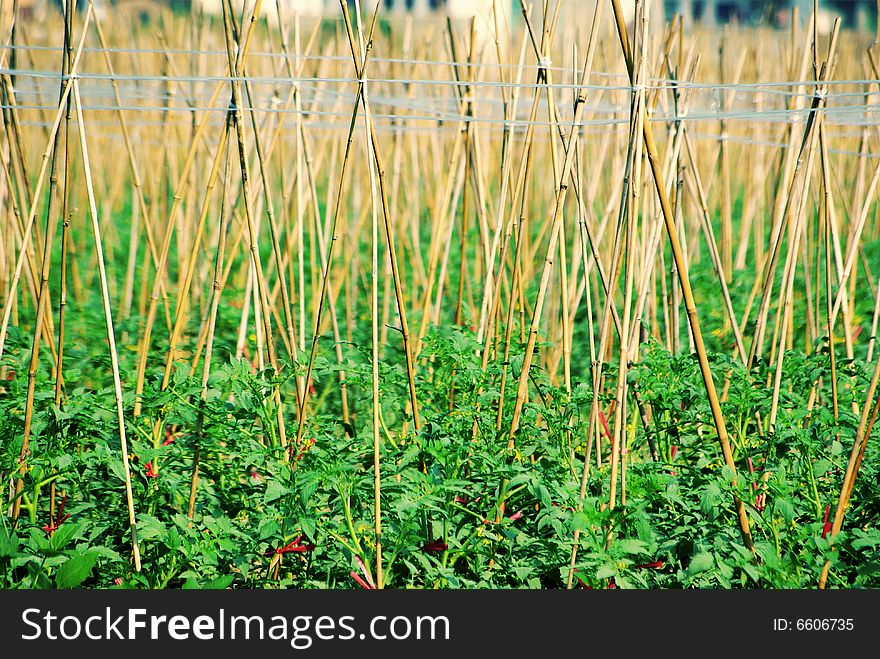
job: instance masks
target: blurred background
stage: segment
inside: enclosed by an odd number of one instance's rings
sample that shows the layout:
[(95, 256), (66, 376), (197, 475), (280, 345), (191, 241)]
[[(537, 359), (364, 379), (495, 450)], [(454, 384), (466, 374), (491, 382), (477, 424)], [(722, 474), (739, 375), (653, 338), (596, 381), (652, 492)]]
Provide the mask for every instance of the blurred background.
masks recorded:
[[(681, 14), (685, 27), (713, 27), (731, 23), (742, 25), (767, 26), (783, 29), (790, 25), (792, 9), (797, 8), (805, 21), (812, 9), (812, 0), (664, 0), (654, 3), (651, 14), (659, 24)], [(434, 21), (448, 16), (455, 20), (476, 17), (481, 28), (491, 31), (493, 23), (493, 4), (497, 2), (500, 9), (515, 21), (521, 13), (520, 0), (378, 0), (383, 3), (382, 17), (391, 21), (410, 18), (414, 21)], [(880, 0), (820, 0), (819, 30), (828, 33), (835, 17), (841, 17), (843, 29), (866, 32), (877, 29), (877, 13)], [(168, 9), (176, 13), (199, 12), (220, 15), (220, 0), (94, 0), (96, 9), (106, 12), (138, 12), (147, 21)], [(22, 20), (43, 21), (49, 12), (58, 11), (58, 0), (2, 0), (4, 18), (11, 15), (16, 7)], [(280, 0), (285, 12), (306, 17), (339, 17), (338, 0)], [(577, 1), (568, 4), (564, 11), (573, 14), (572, 19), (577, 20), (576, 14), (591, 15), (595, 3)], [(264, 2), (264, 12), (270, 19), (275, 13), (275, 1)], [(633, 14), (635, 0), (624, 0), (624, 11)], [(374, 6), (375, 0), (362, 0), (362, 9)], [(353, 7), (354, 0), (348, 0)]]

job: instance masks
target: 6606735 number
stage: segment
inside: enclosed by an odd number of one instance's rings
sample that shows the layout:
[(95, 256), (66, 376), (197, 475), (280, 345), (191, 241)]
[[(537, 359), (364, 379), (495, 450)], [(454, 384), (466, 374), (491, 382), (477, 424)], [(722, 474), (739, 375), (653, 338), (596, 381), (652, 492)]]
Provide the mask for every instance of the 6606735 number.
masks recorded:
[(805, 618), (795, 620), (794, 628), (799, 631), (832, 631), (836, 630), (845, 631), (849, 631), (854, 629), (854, 620), (851, 618)]

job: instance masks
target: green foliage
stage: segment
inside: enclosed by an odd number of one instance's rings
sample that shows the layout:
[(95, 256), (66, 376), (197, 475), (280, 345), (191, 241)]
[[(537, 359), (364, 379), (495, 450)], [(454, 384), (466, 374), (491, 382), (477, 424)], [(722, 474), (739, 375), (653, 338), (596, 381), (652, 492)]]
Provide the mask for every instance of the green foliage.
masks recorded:
[[(585, 501), (578, 501), (592, 395), (589, 377), (567, 394), (533, 366), (530, 394), (513, 447), (508, 449), (508, 435), (522, 355), (514, 345), (508, 362), (481, 367), (480, 347), (468, 329), (434, 328), (425, 339), (418, 379), (422, 428), (416, 433), (411, 422), (405, 376), (396, 358), (380, 364), (383, 563), (388, 588), (558, 588), (567, 585), (574, 533), (579, 533), (573, 585), (592, 588), (813, 588), (823, 563), (830, 559), (832, 587), (880, 586), (878, 458), (874, 442), (869, 445), (844, 529), (832, 542), (823, 533), (825, 506), (834, 508), (856, 423), (849, 403), (864, 399), (864, 365), (847, 364), (848, 387), (840, 387), (840, 418), (798, 396), (827, 372), (827, 354), (790, 355), (785, 376), (792, 382), (775, 431), (761, 436), (755, 418), (769, 411), (765, 364), (750, 371), (724, 356), (713, 357), (716, 381), (730, 380), (723, 404), (738, 472), (737, 486), (722, 461), (697, 362), (648, 342), (629, 375), (650, 418), (646, 427), (631, 405), (625, 499), (608, 509), (609, 455), (604, 436), (600, 466), (593, 451)], [(290, 392), (303, 365), (293, 362), (275, 380), (243, 360), (215, 364), (203, 398), (201, 384), (182, 363), (163, 390), (160, 369), (148, 372), (140, 418), (126, 423), (143, 571), (133, 571), (119, 438), (111, 390), (80, 378), (82, 364), (71, 356), (66, 398), (60, 408), (49, 396), (37, 395), (30, 454), (24, 463), (21, 517), (16, 525), (0, 517), (0, 584), (5, 587), (239, 588), (360, 588), (352, 573), (367, 578), (376, 566), (369, 352), (348, 344), (343, 366), (322, 357), (316, 360), (314, 401), (300, 447), (284, 448), (278, 435), (273, 387)], [(25, 378), (13, 377), (0, 396), (0, 464), (7, 484), (18, 479)], [(755, 555), (742, 545), (733, 504), (735, 491), (745, 503), (755, 539)], [(22, 372), (27, 348), (13, 331), (4, 360), (6, 368)], [(352, 418), (345, 424), (337, 415), (339, 368), (345, 368)], [(187, 517), (194, 454), (199, 451), (199, 477), (194, 515)], [(289, 439), (296, 426), (296, 409), (290, 404), (284, 410)], [(37, 391), (52, 391), (48, 375), (39, 372)], [(600, 407), (613, 425), (608, 396), (600, 396)], [(660, 459), (651, 458), (649, 439)], [(617, 378), (612, 365), (605, 377)]]

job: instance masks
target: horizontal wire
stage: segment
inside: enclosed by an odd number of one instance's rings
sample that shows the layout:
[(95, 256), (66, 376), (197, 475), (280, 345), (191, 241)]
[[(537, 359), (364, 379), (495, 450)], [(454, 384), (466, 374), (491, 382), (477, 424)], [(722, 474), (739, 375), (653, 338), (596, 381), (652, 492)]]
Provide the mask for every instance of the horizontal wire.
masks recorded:
[[(358, 78), (346, 76), (328, 77), (301, 76), (293, 79), (287, 76), (253, 75), (245, 76), (181, 74), (115, 74), (78, 71), (75, 77), (81, 80), (104, 80), (122, 82), (170, 82), (187, 83), (247, 82), (258, 85), (275, 85), (308, 82), (355, 84), (359, 82)], [(809, 98), (813, 96), (814, 92), (782, 91), (783, 88), (814, 87), (818, 84), (815, 80), (789, 81), (771, 81), (740, 83), (711, 83), (654, 78), (639, 88), (654, 91), (685, 90), (707, 90), (717, 93), (724, 91), (773, 94), (778, 96)], [(596, 84), (529, 82), (416, 78), (373, 77), (368, 75), (367, 79), (373, 83), (479, 88), (493, 87), (507, 89), (547, 89), (575, 91), (585, 90), (632, 91), (631, 84), (610, 85)], [(62, 81), (68, 78), (54, 70), (0, 68), (0, 74)], [(880, 81), (873, 79), (853, 79), (849, 80), (832, 80), (821, 83), (830, 87), (880, 85)], [(847, 94), (858, 96), (874, 95), (866, 90)]]
[[(253, 86), (272, 85), (276, 89), (270, 105), (248, 104), (239, 109), (262, 114), (297, 115), (323, 121), (310, 121), (310, 127), (331, 126), (333, 119), (348, 120), (351, 112), (338, 110), (340, 103), (353, 104), (356, 94), (343, 88), (360, 81), (350, 76), (314, 77), (199, 75), (161, 75), (141, 73), (116, 74), (82, 71), (75, 73), (85, 102), (83, 109), (90, 112), (171, 113), (213, 112), (227, 113), (228, 103), (208, 104), (209, 94), (197, 94), (195, 84), (249, 81)], [(600, 95), (607, 92), (633, 92), (630, 84), (586, 84), (432, 78), (384, 77), (377, 72), (376, 77), (368, 77), (372, 86), (371, 103), (375, 106), (394, 110), (373, 115), (378, 121), (397, 126), (423, 123), (498, 126), (515, 131), (531, 126), (555, 126), (561, 128), (615, 126), (629, 124), (630, 104), (596, 103), (585, 108), (588, 117), (574, 123), (568, 103), (561, 103), (559, 121), (503, 116), (510, 102), (500, 96), (500, 91), (549, 89), (575, 92), (588, 89)], [(807, 104), (797, 108), (797, 101), (811, 98), (818, 83), (814, 80), (740, 83), (709, 83), (653, 78), (639, 88), (658, 91), (676, 90), (689, 96), (690, 111), (678, 115), (666, 103), (651, 110), (650, 119), (657, 122), (762, 122), (772, 125), (800, 123), (814, 110)], [(879, 85), (880, 80), (828, 80), (823, 114), (829, 125), (854, 128), (877, 124), (880, 104), (871, 102), (870, 84)], [(70, 78), (52, 70), (1, 68), (0, 74), (15, 76), (18, 100), (16, 107), (22, 111), (54, 112), (58, 106), (43, 102), (43, 94), (53, 97), (46, 86)], [(136, 55), (170, 53), (226, 57), (225, 50), (176, 50), (133, 48), (84, 48), (88, 52), (126, 53)], [(374, 58), (370, 64), (470, 67), (476, 64), (400, 58)], [(328, 55), (295, 55), (256, 52), (251, 55), (318, 62), (350, 62), (349, 57)], [(300, 107), (281, 107), (277, 87), (294, 85), (300, 94)], [(466, 114), (461, 111), (463, 93), (482, 89), (482, 95), (474, 99), (476, 111)], [(412, 93), (411, 86), (423, 85), (437, 90), (462, 89), (457, 93), (435, 95)], [(0, 48), (61, 52), (60, 46), (5, 45)], [(409, 87), (407, 96), (387, 94), (387, 87)], [(626, 79), (623, 74), (596, 72), (592, 75), (612, 80)], [(572, 74), (572, 68), (548, 67), (552, 70)], [(542, 69), (540, 65), (522, 65), (521, 70)], [(181, 86), (185, 84), (195, 85), (189, 93)], [(846, 91), (846, 87), (867, 87), (856, 91)], [(750, 94), (756, 95), (750, 102), (741, 98)], [(520, 65), (506, 64), (501, 66), (520, 69)], [(758, 94), (765, 105), (758, 109)], [(481, 63), (494, 69), (500, 65)], [(117, 105), (116, 95), (125, 100)], [(150, 83), (162, 83), (163, 90)], [(539, 99), (544, 109), (547, 100)], [(728, 135), (716, 139), (733, 139)], [(857, 98), (858, 104), (847, 103)]]
[[(798, 107), (731, 109), (723, 111), (716, 109), (723, 104), (713, 99), (709, 104), (709, 109), (677, 115), (654, 111), (654, 118), (679, 121), (690, 120), (770, 120), (775, 123), (789, 116), (794, 123), (813, 110), (808, 106)], [(526, 120), (516, 118), (471, 116), (437, 108), (437, 103), (450, 105), (454, 108), (461, 102), (455, 97), (427, 97), (422, 105), (408, 97), (390, 97), (374, 91), (372, 97), (374, 103), (395, 105), (430, 113), (430, 116), (399, 115), (412, 120), (499, 122), (508, 125), (529, 125)], [(142, 106), (130, 103), (125, 105), (90, 106), (91, 109), (138, 111), (142, 110), (175, 111), (226, 111), (228, 105), (216, 106), (199, 105), (198, 101), (209, 96), (183, 95), (177, 90), (150, 92), (138, 86), (135, 91), (124, 89), (126, 100), (152, 100), (166, 102), (162, 107)], [(868, 116), (877, 113), (880, 108), (879, 103), (860, 103), (856, 105), (843, 105), (838, 102), (864, 96), (860, 93), (832, 93), (827, 95), (823, 112), (832, 121), (847, 114)], [(353, 103), (354, 94), (339, 91), (326, 83), (342, 83), (355, 81), (341, 78), (307, 78), (296, 81), (300, 89), (319, 94), (328, 94)], [(28, 84), (20, 85), (18, 89), (38, 95), (36, 81), (59, 81), (62, 77), (56, 73), (47, 73), (45, 77), (34, 72), (24, 72), (31, 77)], [(179, 77), (174, 79), (158, 76), (149, 76), (150, 80), (166, 82), (173, 80), (194, 82), (235, 80), (244, 78), (216, 77)], [(148, 78), (111, 76), (104, 74), (79, 74), (77, 78), (94, 81), (142, 81)], [(319, 111), (306, 109), (264, 108), (256, 106), (244, 108), (260, 112), (301, 113), (305, 115), (314, 114)], [(628, 113), (628, 105), (610, 106), (593, 105), (588, 107), (587, 111), (620, 114)], [(108, 97), (117, 93), (106, 86), (101, 92), (86, 84), (80, 86), (86, 96)], [(483, 97), (476, 100), (476, 106), (484, 108), (488, 105), (504, 106), (504, 100), (492, 97)], [(30, 109), (51, 110), (55, 107), (30, 104)], [(288, 78), (274, 78), (270, 82), (292, 84)], [(601, 91), (626, 88), (595, 86), (590, 88)], [(173, 107), (173, 101), (182, 101), (187, 108)], [(307, 99), (306, 103), (319, 103), (320, 99)], [(563, 120), (562, 125), (571, 126), (572, 122)], [(865, 122), (850, 122), (854, 125), (861, 125)], [(402, 81), (387, 79), (389, 83)], [(370, 79), (375, 83), (382, 79)], [(567, 104), (561, 104), (564, 112)]]
[[(790, 81), (765, 81), (742, 83), (679, 81), (663, 78), (651, 77), (648, 84), (642, 85), (645, 89), (656, 90), (675, 88), (733, 90), (784, 87), (813, 87), (820, 83), (813, 79)], [(371, 66), (382, 63), (462, 68), (519, 69), (536, 72), (542, 70), (572, 73), (571, 67), (545, 66), (538, 64), (525, 64), (445, 61), (407, 58), (392, 58), (370, 57)], [(225, 59), (227, 55), (225, 50), (127, 48), (112, 47), (108, 48), (84, 47), (83, 52), (103, 52), (121, 54), (153, 54), (210, 55)], [(565, 84), (495, 82), (489, 81), (444, 80), (437, 83), (460, 86), (494, 84), (510, 87), (543, 87), (577, 89), (590, 88), (608, 88), (624, 90), (630, 89), (630, 84), (616, 86)], [(303, 60), (317, 62), (326, 61), (351, 62), (350, 56), (334, 55), (288, 54), (273, 52), (252, 51), (248, 57)], [(33, 50), (59, 52), (63, 48), (58, 46), (16, 45), (0, 45), (0, 50)], [(834, 86), (880, 84), (880, 79), (827, 80), (821, 84)], [(623, 73), (592, 71), (591, 76), (607, 78), (627, 79), (627, 75)], [(243, 80), (225, 76), (212, 77), (196, 77), (197, 80)], [(429, 82), (424, 79), (391, 79), (387, 81), (404, 83)], [(191, 82), (192, 76), (161, 76), (160, 79), (177, 79)], [(356, 78), (339, 79), (346, 82), (359, 82)], [(271, 78), (273, 82), (280, 80), (289, 81), (289, 78)], [(47, 75), (60, 77), (58, 73), (46, 71)], [(809, 93), (795, 93), (799, 95), (812, 95)], [(21, 69), (22, 75), (28, 72)], [(378, 79), (369, 78), (372, 82)]]
[[(414, 122), (471, 123), (481, 125), (498, 125), (510, 128), (525, 128), (529, 126), (557, 126), (562, 127), (615, 125), (629, 122), (629, 106), (613, 107), (589, 106), (585, 109), (592, 114), (612, 114), (610, 119), (582, 119), (577, 123), (565, 118), (551, 124), (548, 120), (494, 117), (448, 112), (436, 109), (430, 114), (378, 113), (373, 116), (380, 120)], [(801, 123), (814, 110), (808, 107), (797, 109), (785, 109), (756, 111), (698, 112), (691, 111), (679, 115), (654, 112), (649, 116), (653, 121), (664, 122), (746, 121), (753, 122), (759, 119), (772, 124)], [(92, 104), (83, 104), (83, 111), (181, 113), (204, 112), (226, 113), (230, 108), (228, 104), (218, 105), (121, 105), (109, 103), (100, 105)], [(878, 123), (872, 118), (880, 113), (880, 106), (849, 105), (829, 107), (821, 110), (829, 123), (840, 126), (864, 126)], [(315, 109), (255, 106), (244, 104), (237, 109), (268, 115), (272, 114), (327, 117), (350, 119), (351, 112)], [(20, 103), (15, 106), (18, 110), (57, 111), (57, 104)], [(372, 95), (370, 104), (400, 108), (402, 99), (388, 98)], [(863, 121), (840, 121), (848, 117), (859, 117)], [(429, 107), (412, 107), (413, 111), (429, 111)], [(7, 109), (12, 105), (0, 103), (0, 108)]]
[[(208, 99), (210, 94), (182, 94), (178, 91), (166, 92), (139, 88), (120, 90), (120, 94), (125, 96), (126, 101), (139, 100), (151, 100), (168, 103), (175, 101), (182, 102), (187, 106), (186, 111), (197, 109), (225, 110), (227, 106), (199, 106), (198, 101)], [(757, 120), (767, 117), (775, 117), (781, 114), (807, 114), (812, 110), (808, 107), (794, 108), (730, 109), (723, 111), (714, 110), (690, 115), (701, 119), (750, 119)], [(429, 97), (420, 104), (416, 97), (389, 96), (373, 92), (374, 102), (430, 111), (436, 108), (436, 102), (442, 102), (455, 106), (460, 102), (454, 97)], [(862, 109), (864, 114), (873, 114), (880, 109), (879, 104), (838, 105), (834, 103), (862, 95), (843, 93), (829, 95), (824, 111), (827, 116), (837, 116)], [(353, 103), (353, 94), (329, 87), (322, 87), (316, 84), (304, 83), (299, 85), (300, 92), (311, 92), (316, 95), (329, 95)], [(115, 98), (115, 91), (110, 87), (92, 87), (85, 85), (80, 88), (91, 98)], [(628, 105), (610, 106), (595, 105), (587, 107), (588, 111), (620, 113), (628, 111)], [(501, 98), (484, 96), (474, 102), (480, 109), (489, 106), (504, 107), (504, 102)], [(39, 96), (39, 88), (33, 83), (18, 86), (19, 96), (30, 94)], [(436, 117), (449, 120), (466, 119), (463, 115), (447, 112), (443, 114), (435, 113)], [(124, 108), (128, 110), (149, 109), (128, 103)], [(320, 99), (306, 97), (306, 103), (317, 103)], [(683, 120), (686, 114), (669, 117), (678, 120)], [(716, 107), (720, 104), (712, 102), (709, 107)], [(254, 111), (264, 111), (258, 107), (254, 107)], [(497, 120), (504, 121), (503, 117)]]
[[(379, 63), (466, 68), (519, 69), (521, 65), (511, 63), (463, 62), (399, 58), (370, 57), (371, 64)], [(128, 48), (110, 47), (105, 49), (96, 47), (83, 47), (83, 52), (105, 52), (118, 54), (195, 55), (208, 55), (226, 58), (227, 54), (225, 50), (174, 49), (146, 48)], [(333, 55), (291, 54), (289, 58), (310, 61), (332, 61), (351, 62), (351, 56)], [(0, 45), (0, 50), (11, 50), (60, 52), (63, 47), (20, 44), (13, 45)], [(269, 51), (250, 51), (248, 57), (282, 59), (287, 59), (287, 54)], [(539, 64), (525, 64), (521, 66), (524, 70), (537, 71), (543, 68), (548, 71), (556, 71), (563, 72), (570, 71), (569, 67), (549, 66), (543, 67)], [(597, 77), (606, 77), (625, 78), (626, 74), (616, 73), (594, 72)]]

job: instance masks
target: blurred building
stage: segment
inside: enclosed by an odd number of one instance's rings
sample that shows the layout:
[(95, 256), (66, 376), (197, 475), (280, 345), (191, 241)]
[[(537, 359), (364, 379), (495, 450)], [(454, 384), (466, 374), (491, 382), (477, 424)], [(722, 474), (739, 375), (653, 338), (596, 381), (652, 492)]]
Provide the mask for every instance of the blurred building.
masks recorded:
[[(509, 0), (379, 0), (382, 5), (380, 11), (382, 16), (389, 19), (409, 17), (427, 19), (440, 15), (448, 15), (454, 19), (468, 19), (472, 17), (492, 20), (493, 4), (497, 2), (500, 10), (504, 11), (509, 15), (513, 2)], [(289, 15), (296, 14), (303, 17), (339, 16), (340, 9), (339, 0), (282, 0), (282, 10)], [(222, 12), (221, 0), (192, 0), (194, 7), (203, 9), (207, 13), (218, 14)], [(263, 0), (262, 13), (267, 16), (277, 13), (275, 0)], [(359, 0), (362, 11), (370, 11), (375, 8), (377, 0)], [(242, 7), (243, 0), (232, 0), (237, 9)], [(355, 4), (354, 0), (348, 0), (349, 6), (353, 8)]]
[[(667, 20), (676, 14), (681, 14), (686, 25), (700, 24), (710, 26), (733, 22), (743, 25), (768, 25), (784, 27), (790, 19), (792, 7), (798, 7), (801, 18), (808, 17), (812, 10), (812, 0), (654, 0), (651, 12), (656, 19)], [(508, 19), (517, 20), (522, 0), (359, 0), (363, 11), (371, 11), (377, 1), (382, 3), (381, 16), (390, 19), (409, 17), (419, 20), (448, 16), (455, 20), (476, 19), (478, 28), (492, 31), (494, 27), (493, 7), (495, 3)], [(877, 0), (820, 0), (820, 27), (829, 28), (834, 18), (840, 16), (844, 28), (863, 30), (874, 29), (877, 24)], [(97, 9), (107, 11), (128, 11), (143, 15), (153, 9), (169, 8), (182, 11), (192, 8), (213, 15), (222, 14), (221, 0), (93, 0)], [(311, 18), (339, 16), (339, 0), (281, 0), (284, 14)], [(20, 18), (27, 20), (41, 20), (53, 5), (58, 7), (63, 0), (19, 0)], [(576, 14), (592, 13), (594, 3), (590, 0), (563, 0), (565, 8)], [(263, 0), (262, 13), (271, 21), (276, 15), (276, 0)], [(12, 2), (2, 2), (0, 22), (7, 24), (11, 18)], [(631, 21), (635, 0), (620, 0), (624, 13)], [(244, 0), (232, 0), (236, 9), (241, 10)], [(78, 6), (84, 6), (88, 0), (77, 0)], [(354, 6), (354, 0), (347, 0), (350, 6)]]
[[(770, 25), (782, 28), (789, 23), (792, 9), (796, 6), (802, 19), (809, 17), (813, 8), (813, 0), (663, 0), (664, 13), (668, 18), (677, 13), (682, 16), (686, 24), (716, 25), (734, 22), (744, 25)], [(829, 31), (834, 19), (839, 16), (844, 27), (851, 29), (867, 30), (876, 25), (877, 5), (875, 0), (819, 0), (819, 30)]]

